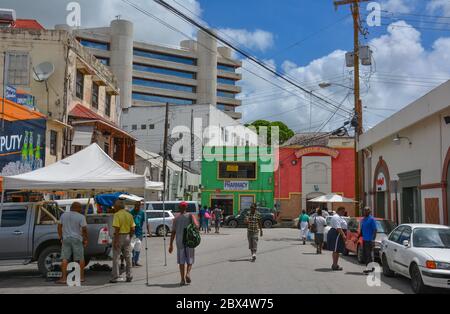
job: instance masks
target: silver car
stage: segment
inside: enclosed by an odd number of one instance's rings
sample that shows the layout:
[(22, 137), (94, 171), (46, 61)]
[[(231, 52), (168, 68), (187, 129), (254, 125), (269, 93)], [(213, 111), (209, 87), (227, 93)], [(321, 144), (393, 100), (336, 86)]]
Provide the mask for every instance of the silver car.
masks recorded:
[(151, 234), (155, 234), (158, 236), (164, 236), (170, 233), (172, 229), (174, 217), (172, 211), (165, 211), (165, 218), (164, 215), (164, 211), (160, 210), (148, 210), (147, 213), (148, 227)]

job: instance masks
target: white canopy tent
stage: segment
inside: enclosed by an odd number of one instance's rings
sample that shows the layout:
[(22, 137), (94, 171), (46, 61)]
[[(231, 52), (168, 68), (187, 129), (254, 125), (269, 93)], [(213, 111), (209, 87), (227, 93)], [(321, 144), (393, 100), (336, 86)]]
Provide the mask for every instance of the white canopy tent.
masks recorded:
[(343, 196), (336, 194), (329, 194), (321, 196), (310, 200), (308, 200), (308, 202), (321, 203), (357, 203), (352, 199), (343, 197)]
[[(133, 189), (150, 190), (162, 190), (164, 183), (156, 182), (151, 182), (146, 180), (145, 176), (133, 174), (122, 167), (103, 151), (98, 145), (94, 143), (77, 153), (76, 153), (65, 159), (43, 168), (27, 173), (3, 178), (3, 182), (1, 194), (1, 199), (0, 214), (3, 209), (4, 197), (5, 190), (46, 191), (93, 190), (110, 190), (120, 191)], [(147, 235), (146, 237), (146, 254), (147, 252)], [(148, 270), (148, 260), (147, 262), (147, 272)], [(147, 283), (148, 281), (148, 272), (147, 274)]]

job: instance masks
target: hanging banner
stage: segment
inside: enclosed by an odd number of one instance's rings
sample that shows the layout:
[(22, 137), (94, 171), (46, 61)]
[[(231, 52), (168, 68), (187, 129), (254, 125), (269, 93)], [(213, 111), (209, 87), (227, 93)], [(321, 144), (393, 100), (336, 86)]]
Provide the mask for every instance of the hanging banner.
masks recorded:
[(380, 172), (378, 175), (376, 182), (376, 191), (379, 192), (385, 192), (387, 189), (387, 184), (386, 179), (384, 175), (384, 173)]

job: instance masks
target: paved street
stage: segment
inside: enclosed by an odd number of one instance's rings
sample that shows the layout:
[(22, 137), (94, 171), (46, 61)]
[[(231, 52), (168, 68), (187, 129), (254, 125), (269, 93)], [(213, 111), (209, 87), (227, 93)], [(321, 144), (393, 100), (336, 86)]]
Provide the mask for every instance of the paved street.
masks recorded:
[(163, 243), (162, 238), (153, 238), (149, 240), (150, 286), (146, 286), (145, 268), (134, 269), (134, 282), (130, 284), (124, 283), (113, 285), (109, 284), (109, 273), (88, 272), (86, 285), (81, 288), (62, 287), (46, 281), (37, 274), (35, 265), (14, 267), (0, 267), (0, 293), (166, 293), (193, 293), (197, 294), (258, 293), (266, 294), (275, 293), (318, 293), (322, 294), (337, 293), (411, 293), (408, 280), (401, 278), (382, 278), (381, 287), (370, 288), (366, 283), (366, 277), (362, 273), (363, 267), (357, 264), (355, 257), (351, 256), (340, 262), (345, 271), (337, 273), (330, 272), (331, 257), (328, 251), (322, 256), (316, 256), (311, 245), (302, 246), (297, 239), (297, 229), (275, 229), (265, 230), (264, 238), (260, 242), (260, 250), (256, 263), (249, 262), (249, 253), (247, 249), (245, 229), (222, 229), (222, 234), (203, 237), (203, 241), (196, 255), (197, 261), (192, 274), (193, 284), (189, 287), (178, 287), (179, 278), (175, 255), (168, 255), (168, 266), (164, 268)]

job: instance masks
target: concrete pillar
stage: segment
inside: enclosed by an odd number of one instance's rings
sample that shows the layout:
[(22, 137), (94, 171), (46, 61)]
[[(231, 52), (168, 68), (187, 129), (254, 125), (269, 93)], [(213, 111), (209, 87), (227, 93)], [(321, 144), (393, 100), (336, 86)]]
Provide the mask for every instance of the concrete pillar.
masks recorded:
[(131, 107), (132, 103), (132, 82), (133, 60), (134, 27), (132, 22), (124, 20), (115, 20), (111, 22), (111, 43), (110, 47), (111, 51), (110, 67), (116, 78), (120, 89), (120, 102), (121, 108), (117, 108), (118, 110)]
[(216, 106), (217, 102), (217, 62), (218, 58), (217, 47), (217, 41), (211, 36), (203, 31), (200, 30), (198, 34), (198, 74), (197, 78), (198, 86), (198, 98), (197, 100), (198, 104), (210, 104)]

